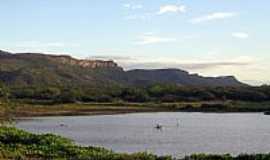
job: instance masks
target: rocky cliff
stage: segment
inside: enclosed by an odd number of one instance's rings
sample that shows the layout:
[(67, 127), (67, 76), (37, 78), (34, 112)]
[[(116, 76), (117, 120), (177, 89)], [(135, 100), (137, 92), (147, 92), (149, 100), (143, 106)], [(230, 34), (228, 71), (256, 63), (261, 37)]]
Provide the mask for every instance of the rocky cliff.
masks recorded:
[(63, 64), (74, 65), (80, 66), (84, 68), (93, 68), (91, 69), (100, 68), (120, 68), (117, 63), (116, 63), (113, 61), (109, 61), (93, 60), (83, 60), (77, 59), (67, 56), (50, 56), (51, 60), (58, 62)]
[(41, 59), (46, 60), (44, 59), (60, 64), (76, 66), (80, 66), (80, 67), (93, 69), (100, 68), (122, 68), (118, 66), (118, 64), (113, 61), (92, 60), (82, 59), (77, 59), (70, 56), (64, 55), (52, 55), (36, 53), (20, 53), (14, 54), (0, 50), (0, 57), (3, 61), (3, 59), (9, 60), (14, 59), (26, 59), (31, 60), (35, 59), (37, 60)]

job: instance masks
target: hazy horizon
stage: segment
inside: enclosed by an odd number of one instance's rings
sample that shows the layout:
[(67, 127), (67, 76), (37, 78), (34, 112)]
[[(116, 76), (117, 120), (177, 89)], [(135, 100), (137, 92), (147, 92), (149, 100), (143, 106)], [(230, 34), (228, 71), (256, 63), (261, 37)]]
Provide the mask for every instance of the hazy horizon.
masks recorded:
[(0, 7), (0, 15), (3, 25), (1, 25), (0, 49), (13, 52), (35, 52), (61, 54), (68, 54), (74, 57), (79, 58), (113, 59), (126, 69), (139, 68), (151, 69), (160, 68), (178, 68), (186, 70), (192, 73), (198, 73), (205, 76), (219, 76), (234, 75), (241, 81), (251, 84), (259, 84), (270, 83), (269, 64), (270, 56), (268, 52), (270, 48), (268, 44), (270, 37), (268, 30), (270, 24), (267, 20), (270, 13), (269, 9), (270, 2), (263, 0), (259, 2), (239, 0), (221, 0), (217, 2), (210, 0), (197, 1), (193, 0), (158, 0), (154, 1), (136, 0), (116, 0), (112, 1), (98, 0), (80, 0), (67, 2), (63, 0), (55, 1), (51, 0), (43, 1), (29, 0), (25, 1), (17, 0), (11, 0), (2, 3)]

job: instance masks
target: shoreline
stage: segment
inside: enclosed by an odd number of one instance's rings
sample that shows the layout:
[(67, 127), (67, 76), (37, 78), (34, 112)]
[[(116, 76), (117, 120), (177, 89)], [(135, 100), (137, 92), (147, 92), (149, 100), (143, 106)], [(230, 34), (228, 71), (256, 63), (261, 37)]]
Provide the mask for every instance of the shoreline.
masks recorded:
[[(32, 104), (17, 102), (14, 103), (16, 109), (9, 114), (16, 118), (25, 117), (38, 117), (61, 116), (84, 116), (107, 115), (123, 114), (134, 113), (146, 113), (153, 112), (151, 113), (162, 112), (176, 112), (199, 113), (218, 113), (222, 114), (231, 113), (264, 113), (270, 110), (270, 102), (236, 102), (190, 102), (168, 103), (82, 103), (60, 104), (54, 104), (50, 105), (42, 104)], [(0, 111), (0, 117), (3, 117), (4, 113)]]
[(31, 118), (44, 117), (70, 117), (75, 116), (73, 117), (80, 116), (101, 116), (120, 115), (127, 114), (146, 113), (162, 113), (166, 112), (171, 113), (192, 113), (211, 114), (263, 114), (266, 116), (268, 116), (263, 113), (265, 112), (209, 112), (191, 111), (123, 111), (119, 112), (92, 112), (76, 113), (70, 112), (72, 113), (65, 113), (61, 114), (57, 113), (55, 114), (51, 113), (47, 114), (29, 114), (25, 116), (17, 116), (13, 119), (18, 120)]

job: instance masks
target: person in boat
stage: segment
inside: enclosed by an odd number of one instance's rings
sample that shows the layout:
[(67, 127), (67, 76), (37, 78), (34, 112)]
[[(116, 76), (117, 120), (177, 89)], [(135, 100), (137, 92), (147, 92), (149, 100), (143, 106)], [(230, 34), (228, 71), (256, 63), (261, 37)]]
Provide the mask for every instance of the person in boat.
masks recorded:
[(157, 129), (162, 129), (162, 125), (160, 124), (158, 124), (154, 127)]
[(266, 111), (265, 110), (264, 115), (270, 115), (270, 111)]
[(60, 127), (67, 127), (67, 125), (62, 123), (61, 122)]
[(178, 119), (177, 122), (176, 126), (179, 127), (180, 125), (180, 123)]

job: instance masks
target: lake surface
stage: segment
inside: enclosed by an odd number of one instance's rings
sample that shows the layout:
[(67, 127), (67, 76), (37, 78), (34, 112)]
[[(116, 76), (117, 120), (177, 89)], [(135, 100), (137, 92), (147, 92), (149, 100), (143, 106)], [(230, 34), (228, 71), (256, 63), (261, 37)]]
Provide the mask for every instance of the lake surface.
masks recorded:
[[(45, 117), (19, 121), (17, 127), (36, 133), (55, 133), (72, 139), (79, 144), (86, 145), (101, 146), (119, 152), (129, 152), (148, 151), (160, 155), (171, 155), (175, 157), (180, 157), (194, 153), (229, 153), (233, 154), (248, 153), (268, 153), (270, 150), (270, 116), (266, 116), (261, 113), (248, 114), (244, 113), (225, 114), (205, 113), (137, 113), (135, 114), (112, 115), (96, 116), (52, 117)], [(157, 123), (162, 124), (163, 128), (161, 130), (155, 129)], [(65, 126), (59, 125), (64, 123)]]

